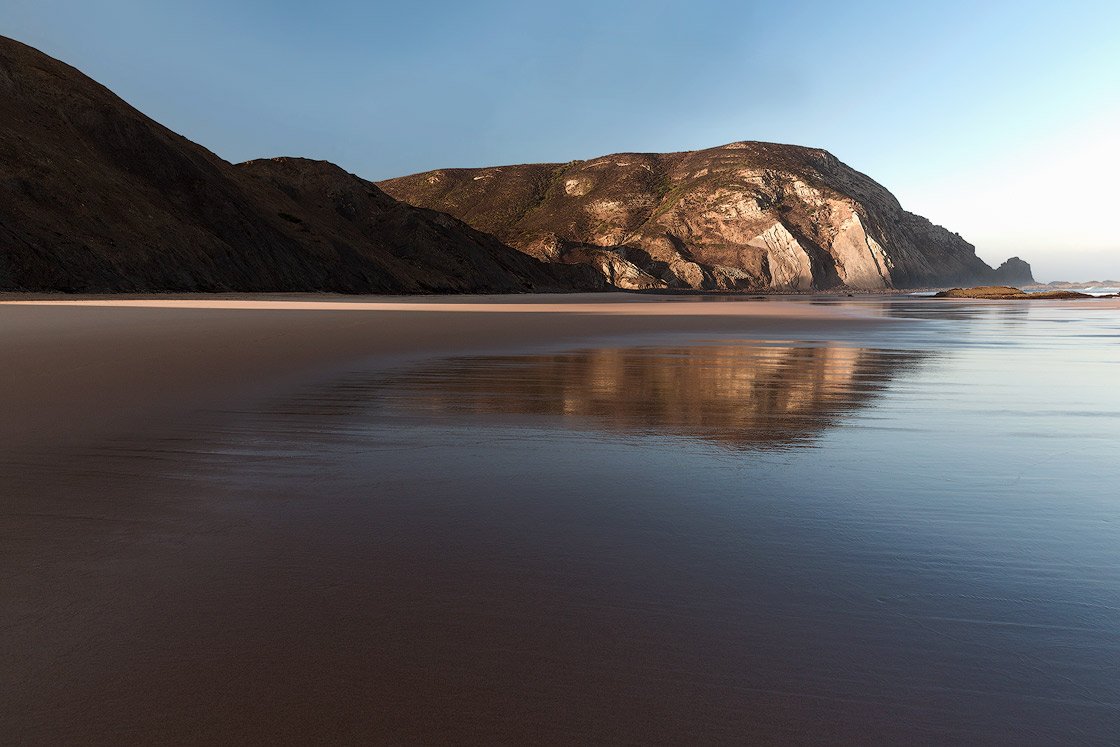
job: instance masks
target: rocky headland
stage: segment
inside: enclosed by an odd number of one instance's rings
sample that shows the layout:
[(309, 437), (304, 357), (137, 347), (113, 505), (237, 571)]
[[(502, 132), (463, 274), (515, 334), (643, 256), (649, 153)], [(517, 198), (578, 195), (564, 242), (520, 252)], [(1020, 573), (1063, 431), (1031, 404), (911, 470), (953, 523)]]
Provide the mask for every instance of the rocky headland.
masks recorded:
[(551, 262), (592, 264), (612, 285), (632, 289), (663, 288), (734, 290), (812, 291), (838, 288), (877, 290), (984, 282), (1033, 283), (1029, 264), (1014, 257), (995, 270), (976, 256), (974, 247), (958, 235), (904, 209), (885, 188), (824, 150), (759, 142), (738, 142), (705, 150), (669, 154), (625, 153), (563, 164), (533, 164), (474, 169), (443, 169), (380, 182), (380, 186), (399, 200), (447, 212), (537, 258)]
[(1033, 283), (1029, 265), (1016, 257), (993, 270), (962, 237), (904, 210), (886, 189), (821, 149), (742, 141), (713, 149), (671, 154), (618, 154), (580, 162), (433, 171), (374, 184), (325, 161), (281, 157), (234, 165), (150, 119), (81, 72), (26, 45), (0, 36), (0, 291), (128, 292), (313, 291), (356, 293), (516, 292), (627, 289), (799, 292), (830, 290), (871, 291), (984, 283)]

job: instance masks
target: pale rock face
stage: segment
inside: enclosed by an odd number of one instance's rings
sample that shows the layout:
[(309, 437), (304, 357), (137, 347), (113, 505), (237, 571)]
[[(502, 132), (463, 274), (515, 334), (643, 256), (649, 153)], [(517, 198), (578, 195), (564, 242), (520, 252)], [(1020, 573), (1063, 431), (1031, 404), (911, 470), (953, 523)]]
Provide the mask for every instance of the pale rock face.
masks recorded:
[(681, 259), (669, 263), (667, 274), (671, 276), (672, 280), (663, 275), (662, 279), (667, 281), (671, 286), (682, 287), (700, 288), (705, 287), (706, 279), (704, 271), (697, 263)]
[(875, 239), (868, 235), (866, 239), (870, 250), (877, 263), (888, 286), (892, 285), (892, 280), (890, 276), (890, 272), (893, 266), (893, 262), (890, 256)]
[(837, 233), (832, 243), (831, 252), (836, 261), (837, 272), (841, 279), (848, 287), (867, 290), (882, 289), (891, 287), (890, 271), (885, 254), (880, 245), (867, 235), (859, 215), (853, 211), (840, 225)]
[(713, 265), (711, 269), (712, 282), (717, 290), (747, 290), (760, 287), (764, 279), (750, 273), (739, 267), (733, 267), (722, 265)]
[(794, 179), (788, 185), (797, 198), (806, 204), (813, 207), (818, 207), (824, 204), (825, 200), (820, 191), (803, 181)]
[(767, 230), (750, 241), (750, 245), (765, 249), (770, 277), (770, 287), (776, 289), (807, 290), (812, 288), (813, 279), (811, 261), (809, 256), (795, 238), (782, 223), (776, 222)]
[(686, 195), (681, 199), (679, 209), (671, 211), (662, 222), (673, 234), (692, 237), (719, 236), (721, 243), (746, 245), (758, 234), (753, 228), (765, 217), (754, 196), (739, 189), (721, 189), (705, 194)]
[(604, 250), (596, 252), (591, 263), (597, 267), (611, 285), (626, 290), (639, 290), (665, 287), (666, 283), (650, 276), (635, 265), (614, 252)]
[(473, 177), (472, 180), (475, 181), (489, 180), (501, 175), (501, 169), (488, 169), (482, 173)]
[(592, 184), (590, 180), (582, 179), (569, 179), (565, 181), (564, 188), (566, 193), (571, 196), (581, 197), (587, 194), (592, 188)]

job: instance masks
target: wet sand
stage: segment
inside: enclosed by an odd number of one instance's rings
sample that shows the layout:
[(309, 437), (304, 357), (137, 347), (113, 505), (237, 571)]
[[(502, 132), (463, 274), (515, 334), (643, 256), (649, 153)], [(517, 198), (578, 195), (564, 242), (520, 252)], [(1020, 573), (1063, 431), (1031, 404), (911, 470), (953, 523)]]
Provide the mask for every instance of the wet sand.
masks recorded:
[(615, 336), (643, 339), (662, 334), (711, 331), (761, 335), (806, 334), (884, 322), (854, 310), (780, 302), (657, 300), (623, 294), (554, 296), (425, 299), (309, 298), (305, 296), (239, 297), (41, 299), (10, 294), (0, 297), (0, 344), (5, 352), (0, 448), (16, 448), (32, 442), (47, 447), (152, 423), (182, 413), (266, 394), (353, 362), (371, 358), (396, 359), (538, 345)]
[[(639, 342), (676, 334), (815, 335), (885, 323), (860, 311), (779, 303), (661, 301), (619, 296), (413, 299), (235, 297), (43, 299), (8, 295), (0, 306), (0, 347), (5, 350), (0, 406), (0, 460), (8, 489), (2, 505), (4, 667), (1, 720), (12, 737), (113, 741), (118, 737), (186, 741), (234, 733), (241, 739), (291, 736), (394, 735), (424, 721), (438, 696), (415, 682), (366, 681), (357, 691), (323, 673), (301, 686), (301, 670), (327, 667), (346, 652), (334, 651), (317, 663), (300, 654), (333, 637), (353, 639), (352, 623), (315, 625), (318, 591), (287, 578), (288, 566), (249, 560), (279, 540), (249, 529), (232, 531), (213, 513), (227, 509), (232, 496), (168, 477), (210, 451), (224, 423), (273, 399), (346, 373), (432, 357), (611, 339)], [(231, 678), (230, 666), (245, 671), (254, 684), (226, 710), (211, 695)], [(365, 652), (343, 665), (366, 669), (423, 652)], [(330, 590), (338, 572), (335, 557), (309, 563), (302, 571)], [(344, 616), (376, 615), (378, 604), (371, 579)], [(401, 565), (391, 586), (404, 596), (415, 568)], [(327, 705), (304, 686), (322, 687), (340, 702)], [(303, 541), (297, 528), (274, 529), (299, 546)], [(445, 721), (426, 735), (455, 732), (456, 724)], [(309, 486), (298, 478), (286, 490), (302, 496)], [(274, 648), (279, 659), (259, 660), (260, 646)], [(410, 538), (420, 548), (432, 540), (421, 533)], [(346, 501), (327, 517), (347, 516)], [(153, 610), (143, 599), (151, 593), (160, 601)], [(197, 617), (223, 621), (217, 631)], [(391, 711), (375, 718), (366, 709)]]
[(1118, 635), (1120, 515), (1108, 499), (1120, 407), (1112, 391), (1117, 323), (1106, 313), (1039, 304), (759, 301), (653, 301), (622, 296), (612, 299), (333, 300), (323, 309), (224, 298), (76, 305), (0, 305), (4, 365), (0, 547), (0, 730), (6, 741), (37, 743), (392, 741), (757, 741), (1106, 742), (1120, 714)]

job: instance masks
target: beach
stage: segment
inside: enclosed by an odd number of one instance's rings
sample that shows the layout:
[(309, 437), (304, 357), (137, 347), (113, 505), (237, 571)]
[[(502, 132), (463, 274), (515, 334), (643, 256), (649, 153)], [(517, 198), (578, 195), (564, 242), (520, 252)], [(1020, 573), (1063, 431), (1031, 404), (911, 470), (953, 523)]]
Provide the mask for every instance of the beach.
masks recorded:
[(564, 296), (446, 297), (440, 299), (297, 296), (49, 299), (11, 295), (1, 299), (3, 344), (6, 349), (4, 418), (0, 426), (0, 444), (9, 447), (33, 440), (48, 446), (79, 438), (272, 391), (355, 361), (455, 354), (613, 336), (637, 338), (680, 332), (735, 332), (779, 335), (877, 323), (871, 314), (782, 302), (717, 301), (704, 303), (651, 300), (624, 294)]
[(1120, 433), (1120, 404), (1110, 383), (1117, 359), (1115, 302), (953, 302), (890, 298), (671, 299), (615, 294), (481, 298), (229, 297), (47, 299), (6, 295), (0, 305), (0, 343), (5, 349), (0, 446), (5, 482), (0, 525), (0, 720), (8, 737), (25, 742), (216, 741), (591, 741), (888, 740), (1043, 742), (1072, 733), (1103, 742), (1116, 724), (1120, 584), (1112, 444)]

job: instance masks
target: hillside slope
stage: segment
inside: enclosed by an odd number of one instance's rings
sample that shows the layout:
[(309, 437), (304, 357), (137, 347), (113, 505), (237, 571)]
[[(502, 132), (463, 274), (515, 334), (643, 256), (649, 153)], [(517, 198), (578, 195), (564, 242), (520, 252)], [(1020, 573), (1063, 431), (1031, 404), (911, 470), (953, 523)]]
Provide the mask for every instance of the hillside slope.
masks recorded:
[[(872, 289), (930, 286), (999, 280), (999, 274), (977, 257), (973, 246), (957, 235), (901, 208), (897, 200), (882, 186), (822, 150), (757, 142), (739, 142), (706, 150), (666, 154), (618, 154), (564, 164), (533, 164), (475, 169), (444, 169), (384, 181), (379, 184), (390, 194), (409, 203), (446, 211), (537, 258), (555, 262), (593, 261), (608, 279), (626, 287), (805, 290), (840, 287)], [(1022, 267), (1008, 268), (1021, 276)]]
[(451, 217), (402, 204), (372, 185), (328, 163), (291, 159), (234, 166), (148, 118), (75, 69), (14, 40), (0, 37), (0, 290), (49, 290), (94, 292), (181, 291), (495, 292), (601, 288), (602, 280), (586, 269), (540, 263)]

